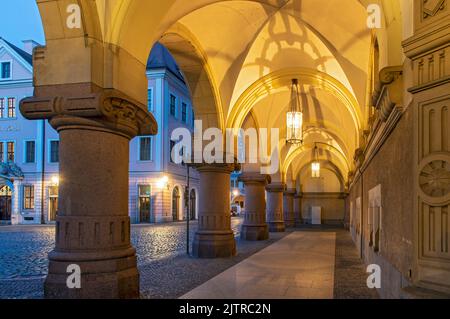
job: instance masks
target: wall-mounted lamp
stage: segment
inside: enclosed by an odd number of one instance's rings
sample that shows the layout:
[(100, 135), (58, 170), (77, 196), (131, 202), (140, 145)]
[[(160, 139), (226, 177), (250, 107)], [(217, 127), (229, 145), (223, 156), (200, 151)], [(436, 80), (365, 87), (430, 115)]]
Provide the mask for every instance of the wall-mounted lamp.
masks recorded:
[(163, 176), (157, 183), (157, 187), (162, 190), (166, 188), (169, 189), (169, 185), (168, 182), (169, 180), (167, 176)]
[(59, 186), (59, 176), (57, 175), (55, 175), (51, 177), (51, 181), (53, 185), (58, 186)]

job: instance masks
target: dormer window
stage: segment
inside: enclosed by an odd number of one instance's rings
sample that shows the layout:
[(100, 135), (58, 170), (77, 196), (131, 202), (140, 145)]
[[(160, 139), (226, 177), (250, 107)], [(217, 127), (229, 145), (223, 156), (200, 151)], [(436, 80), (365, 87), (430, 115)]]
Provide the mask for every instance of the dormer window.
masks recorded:
[(0, 67), (1, 70), (0, 71), (1, 78), (2, 80), (6, 79), (10, 79), (11, 77), (11, 62), (1, 62)]

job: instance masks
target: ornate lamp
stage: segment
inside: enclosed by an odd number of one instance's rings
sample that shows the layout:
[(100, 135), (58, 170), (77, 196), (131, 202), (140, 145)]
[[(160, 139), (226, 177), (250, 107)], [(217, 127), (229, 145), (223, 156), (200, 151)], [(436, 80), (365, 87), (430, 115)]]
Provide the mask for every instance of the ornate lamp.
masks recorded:
[(319, 160), (319, 157), (317, 145), (316, 143), (314, 150), (314, 161), (312, 164), (311, 171), (312, 169), (312, 177), (315, 178), (320, 178), (320, 170), (321, 168)]
[(291, 94), (290, 109), (287, 113), (287, 132), (286, 139), (287, 143), (294, 144), (299, 144), (303, 143), (303, 114), (301, 105), (300, 100), (300, 94), (298, 84), (298, 79), (293, 79), (292, 82)]

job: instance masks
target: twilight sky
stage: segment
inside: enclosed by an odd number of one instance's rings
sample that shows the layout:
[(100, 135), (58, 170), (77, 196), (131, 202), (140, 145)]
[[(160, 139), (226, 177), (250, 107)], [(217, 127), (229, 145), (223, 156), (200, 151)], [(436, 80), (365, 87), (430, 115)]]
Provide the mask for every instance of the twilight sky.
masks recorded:
[(40, 16), (35, 0), (0, 0), (0, 11), (2, 14), (0, 21), (0, 36), (21, 48), (23, 47), (21, 40), (33, 39), (41, 44), (45, 44), (45, 39)]

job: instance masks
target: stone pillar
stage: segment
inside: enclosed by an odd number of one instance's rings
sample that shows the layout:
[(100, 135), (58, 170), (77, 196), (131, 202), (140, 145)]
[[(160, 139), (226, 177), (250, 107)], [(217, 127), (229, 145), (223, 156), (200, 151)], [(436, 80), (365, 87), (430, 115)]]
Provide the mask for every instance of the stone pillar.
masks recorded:
[(295, 226), (294, 205), (294, 196), (296, 192), (295, 190), (288, 190), (284, 192), (283, 197), (283, 212), (285, 224), (285, 227), (290, 228)]
[[(139, 298), (139, 274), (137, 268), (135, 251), (130, 242), (130, 220), (128, 214), (128, 196), (129, 140), (136, 135), (156, 134), (157, 128), (156, 123), (144, 106), (123, 96), (120, 92), (109, 90), (100, 90), (95, 93), (86, 92), (83, 87), (73, 87), (52, 93), (72, 94), (79, 93), (75, 96), (60, 96), (56, 98), (34, 98), (26, 99), (21, 102), (21, 113), (29, 119), (50, 118), (50, 124), (60, 133), (60, 162), (59, 213), (56, 220), (56, 247), (49, 255), (49, 272), (45, 282), (45, 297), (53, 298)], [(80, 289), (69, 289), (67, 285), (68, 268), (71, 264), (79, 267), (81, 282)]]
[(294, 197), (294, 211), (295, 227), (297, 227), (301, 226), (303, 222), (302, 217), (302, 195), (300, 194), (295, 194)]
[(270, 232), (285, 232), (285, 225), (283, 213), (283, 193), (285, 189), (285, 184), (271, 184), (266, 187), (267, 195), (267, 218)]
[(270, 181), (270, 176), (257, 173), (245, 173), (238, 179), (243, 182), (245, 186), (245, 216), (241, 231), (241, 238), (245, 240), (257, 241), (262, 240), (267, 240), (269, 237), (269, 233), (268, 226), (266, 222), (266, 210), (265, 191), (265, 187)]
[(193, 256), (201, 258), (217, 258), (234, 256), (236, 253), (236, 245), (233, 231), (231, 229), (230, 196), (230, 189), (231, 185), (230, 178), (231, 172), (235, 171), (235, 165), (229, 164), (200, 164), (195, 166), (200, 176), (198, 224), (198, 231), (196, 232), (193, 244)]

